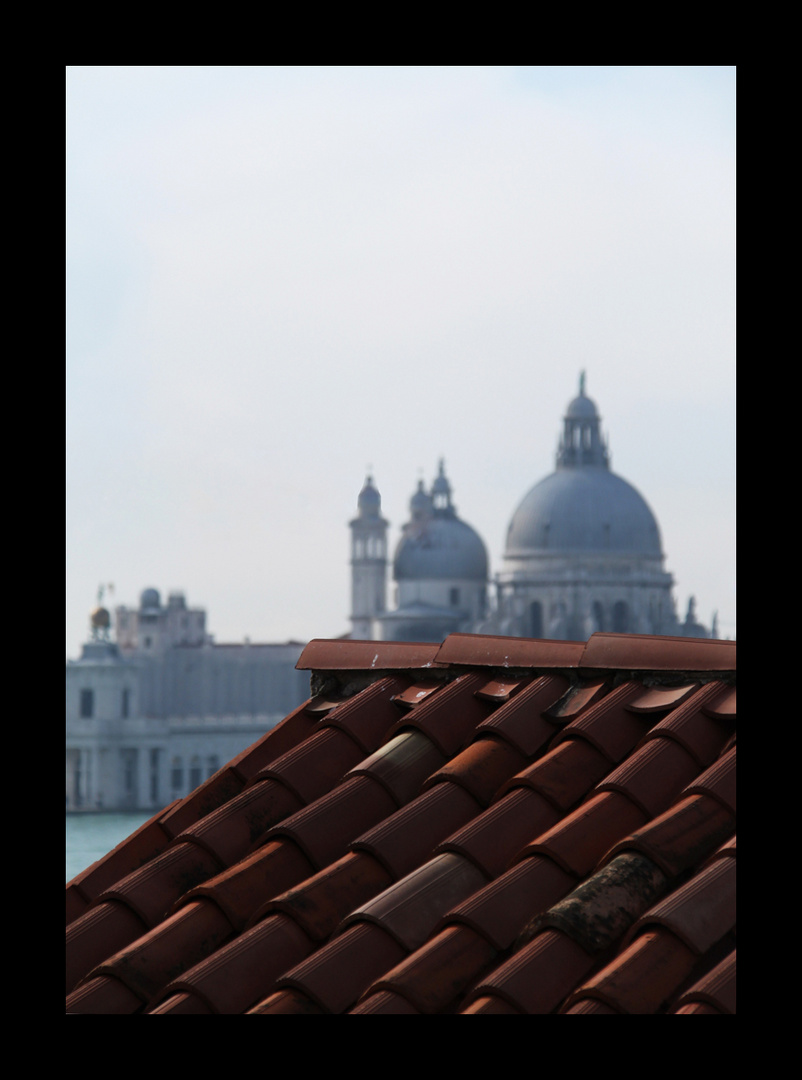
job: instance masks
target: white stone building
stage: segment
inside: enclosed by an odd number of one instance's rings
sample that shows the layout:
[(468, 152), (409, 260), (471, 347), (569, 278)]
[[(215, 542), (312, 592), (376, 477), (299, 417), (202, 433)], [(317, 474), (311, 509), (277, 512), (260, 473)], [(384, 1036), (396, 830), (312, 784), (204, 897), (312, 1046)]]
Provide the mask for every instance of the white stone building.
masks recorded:
[(91, 639), (84, 645), (80, 659), (68, 661), (66, 669), (66, 810), (156, 810), (191, 791), (308, 697), (308, 673), (294, 670), (304, 643), (262, 644), (215, 644), (206, 631), (206, 612), (188, 608), (181, 593), (171, 593), (163, 606), (157, 589), (144, 589), (138, 609), (118, 608), (115, 613), (116, 642), (111, 640), (109, 611), (99, 606), (91, 615)]

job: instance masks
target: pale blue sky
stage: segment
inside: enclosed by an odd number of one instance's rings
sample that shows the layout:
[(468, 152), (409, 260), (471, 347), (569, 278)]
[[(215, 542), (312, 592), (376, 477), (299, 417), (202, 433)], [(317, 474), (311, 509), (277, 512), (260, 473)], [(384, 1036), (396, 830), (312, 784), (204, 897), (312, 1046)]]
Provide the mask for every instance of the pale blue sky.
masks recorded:
[(184, 589), (191, 604), (206, 606), (216, 640), (280, 640), (339, 635), (349, 629), (348, 521), (370, 464), (396, 541), (420, 472), (430, 481), (444, 455), (459, 513), (483, 535), (494, 571), (499, 570), (508, 520), (531, 485), (552, 471), (561, 418), (583, 368), (609, 437), (613, 469), (641, 490), (658, 519), (681, 614), (691, 593), (705, 623), (717, 608), (722, 632), (735, 635), (735, 68), (206, 68), (67, 68), (67, 655), (77, 655), (99, 582), (115, 584), (113, 603), (135, 604), (141, 588)]

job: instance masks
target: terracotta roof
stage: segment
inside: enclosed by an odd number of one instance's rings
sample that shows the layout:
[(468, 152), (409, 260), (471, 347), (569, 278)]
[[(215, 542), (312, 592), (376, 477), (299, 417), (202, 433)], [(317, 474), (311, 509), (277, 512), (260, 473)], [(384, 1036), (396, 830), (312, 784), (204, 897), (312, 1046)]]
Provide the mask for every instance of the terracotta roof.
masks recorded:
[(635, 1013), (735, 1013), (735, 643), (596, 633), (586, 644), (453, 634), (441, 645), (315, 640), (306, 647), (297, 666), (311, 671), (313, 697), (187, 797), (169, 806), (67, 885), (67, 1012), (74, 1013), (300, 1014)]

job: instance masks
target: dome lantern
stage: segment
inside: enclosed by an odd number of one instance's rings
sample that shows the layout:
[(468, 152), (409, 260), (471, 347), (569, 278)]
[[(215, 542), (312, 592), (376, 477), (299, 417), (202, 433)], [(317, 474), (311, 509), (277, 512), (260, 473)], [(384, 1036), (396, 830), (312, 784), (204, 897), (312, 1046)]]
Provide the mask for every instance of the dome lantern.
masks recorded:
[(557, 468), (581, 465), (594, 465), (609, 469), (609, 457), (606, 444), (600, 432), (600, 420), (595, 403), (585, 393), (585, 372), (581, 371), (578, 396), (571, 401), (565, 414), (563, 431), (558, 448), (556, 462)]

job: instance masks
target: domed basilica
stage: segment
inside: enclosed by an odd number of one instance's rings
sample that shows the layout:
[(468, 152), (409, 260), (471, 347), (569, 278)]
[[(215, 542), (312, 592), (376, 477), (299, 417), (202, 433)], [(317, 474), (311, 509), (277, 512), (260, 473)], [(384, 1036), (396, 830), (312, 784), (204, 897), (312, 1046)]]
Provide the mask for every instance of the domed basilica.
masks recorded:
[(665, 570), (659, 528), (649, 505), (633, 486), (610, 470), (608, 449), (595, 403), (586, 395), (583, 372), (578, 395), (568, 404), (556, 457), (556, 470), (533, 486), (515, 510), (509, 524), (502, 568), (491, 584), (486, 547), (477, 532), (457, 516), (443, 462), (428, 493), (421, 480), (410, 501), (410, 520), (405, 524), (391, 564), (396, 588), (396, 608), (387, 610), (387, 522), (381, 515), (381, 498), (370, 475), (358, 497), (358, 515), (350, 524), (352, 539), (352, 638), (374, 640), (439, 641), (454, 631), (585, 641), (595, 630), (697, 637), (717, 636), (715, 621), (711, 631), (697, 622), (691, 597), (684, 622), (677, 619), (672, 591), (673, 576)]

